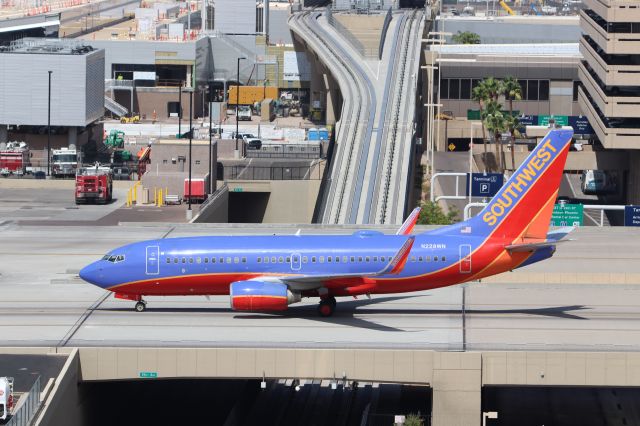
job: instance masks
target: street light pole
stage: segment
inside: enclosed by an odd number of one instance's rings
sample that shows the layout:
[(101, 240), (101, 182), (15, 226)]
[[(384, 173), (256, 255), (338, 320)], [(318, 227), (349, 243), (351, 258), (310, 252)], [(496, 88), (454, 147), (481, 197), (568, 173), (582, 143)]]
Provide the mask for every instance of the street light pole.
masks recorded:
[(211, 86), (208, 86), (208, 92), (209, 122), (209, 194), (213, 194), (213, 188), (212, 167), (212, 120), (211, 99)]
[(50, 69), (48, 72), (48, 114), (47, 137), (47, 176), (50, 176), (50, 172), (51, 146), (50, 142), (51, 134), (51, 84), (52, 72)]
[(192, 198), (192, 135), (192, 131), (193, 129), (192, 124), (192, 120), (193, 90), (189, 90), (189, 145), (189, 161), (188, 174), (189, 184), (188, 182), (189, 195), (187, 215), (188, 220), (192, 218), (192, 210), (191, 206)]
[(240, 87), (239, 72), (240, 61), (247, 58), (243, 57), (237, 57), (237, 69), (236, 92), (236, 125), (235, 142), (236, 140), (235, 147), (235, 158), (239, 158), (238, 141), (239, 137), (238, 132), (239, 134), (239, 122), (238, 118), (239, 108), (239, 91)]
[(178, 121), (178, 134), (180, 138), (182, 134), (181, 129), (181, 125), (182, 105), (182, 85), (183, 83), (181, 79), (179, 86), (179, 102)]

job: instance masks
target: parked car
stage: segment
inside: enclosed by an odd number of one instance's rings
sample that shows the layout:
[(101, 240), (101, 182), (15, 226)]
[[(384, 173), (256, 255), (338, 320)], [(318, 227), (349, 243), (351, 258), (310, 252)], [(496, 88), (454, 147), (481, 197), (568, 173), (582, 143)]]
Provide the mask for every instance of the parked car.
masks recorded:
[(260, 139), (254, 138), (250, 138), (246, 140), (247, 149), (252, 150), (260, 150), (262, 145), (262, 143)]
[[(238, 139), (243, 139), (247, 140), (249, 139), (256, 138), (253, 134), (244, 132), (238, 132)], [(231, 134), (231, 139), (236, 139), (236, 133), (234, 130)]]

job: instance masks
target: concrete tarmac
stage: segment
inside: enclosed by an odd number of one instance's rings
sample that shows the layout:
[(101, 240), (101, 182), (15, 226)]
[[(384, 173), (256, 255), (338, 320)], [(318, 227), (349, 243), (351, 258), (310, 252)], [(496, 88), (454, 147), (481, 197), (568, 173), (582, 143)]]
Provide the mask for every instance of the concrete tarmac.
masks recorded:
[[(640, 232), (632, 228), (581, 228), (574, 233), (575, 241), (562, 244), (553, 259), (503, 276), (495, 282), (481, 282), (417, 293), (341, 299), (335, 317), (323, 318), (316, 316), (316, 300), (305, 301), (280, 314), (243, 313), (230, 311), (228, 297), (148, 297), (148, 311), (141, 313), (133, 312), (133, 302), (113, 299), (110, 293), (81, 281), (77, 276), (79, 269), (114, 247), (145, 239), (194, 235), (210, 235), (294, 233), (297, 227), (265, 226), (130, 224), (123, 226), (27, 226), (0, 220), (0, 346), (248, 346), (422, 348), (460, 350), (599, 350), (634, 351), (640, 349), (640, 282), (635, 281), (640, 275)], [(322, 227), (313, 229), (302, 227), (302, 234), (352, 232), (350, 227)], [(579, 278), (565, 284), (567, 273)], [(619, 281), (622, 272), (628, 281)]]

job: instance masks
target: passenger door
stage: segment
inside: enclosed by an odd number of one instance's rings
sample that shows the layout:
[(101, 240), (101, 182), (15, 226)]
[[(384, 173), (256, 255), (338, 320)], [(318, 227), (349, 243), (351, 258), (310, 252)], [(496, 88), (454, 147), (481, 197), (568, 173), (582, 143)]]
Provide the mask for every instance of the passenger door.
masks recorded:
[(472, 272), (471, 246), (471, 245), (467, 244), (463, 244), (459, 246), (460, 271), (460, 273), (467, 274)]
[(146, 275), (159, 275), (159, 246), (146, 246)]

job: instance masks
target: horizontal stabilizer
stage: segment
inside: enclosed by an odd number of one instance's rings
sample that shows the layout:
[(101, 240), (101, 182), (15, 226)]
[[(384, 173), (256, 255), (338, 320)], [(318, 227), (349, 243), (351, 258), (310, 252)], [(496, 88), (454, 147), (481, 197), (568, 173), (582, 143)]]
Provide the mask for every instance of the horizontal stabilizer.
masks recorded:
[(546, 241), (527, 243), (512, 244), (505, 247), (509, 252), (532, 252), (545, 247), (550, 247), (562, 242), (571, 241), (571, 240), (562, 239), (575, 229), (574, 227), (563, 227), (563, 228), (548, 232)]
[(513, 252), (532, 252), (542, 248), (554, 246), (561, 242), (570, 241), (568, 240), (557, 241), (547, 241), (535, 243), (512, 244), (505, 247), (508, 251)]

